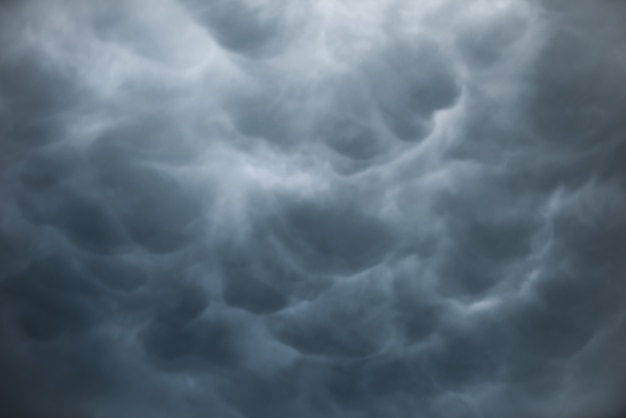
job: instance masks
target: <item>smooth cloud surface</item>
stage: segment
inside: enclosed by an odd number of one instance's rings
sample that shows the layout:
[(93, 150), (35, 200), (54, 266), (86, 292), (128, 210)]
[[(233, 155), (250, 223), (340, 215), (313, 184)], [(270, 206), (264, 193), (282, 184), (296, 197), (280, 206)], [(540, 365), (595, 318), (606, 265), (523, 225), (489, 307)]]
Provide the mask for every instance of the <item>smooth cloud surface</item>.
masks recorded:
[(626, 8), (620, 1), (494, 0), (145, 0), (115, 1), (29, 0), (0, 2), (0, 416), (10, 418), (66, 417), (383, 418), (406, 417), (459, 418), (497, 417), (620, 418), (624, 412), (626, 328), (626, 197), (625, 193), (626, 115)]

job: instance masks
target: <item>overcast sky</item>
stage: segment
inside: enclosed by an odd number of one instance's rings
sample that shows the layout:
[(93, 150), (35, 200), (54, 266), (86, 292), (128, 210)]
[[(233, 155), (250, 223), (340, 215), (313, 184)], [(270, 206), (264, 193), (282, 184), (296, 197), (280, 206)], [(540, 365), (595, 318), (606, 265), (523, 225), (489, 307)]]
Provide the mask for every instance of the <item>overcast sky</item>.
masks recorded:
[(617, 0), (5, 0), (0, 1), (0, 417), (18, 418), (623, 418), (626, 410), (626, 2)]

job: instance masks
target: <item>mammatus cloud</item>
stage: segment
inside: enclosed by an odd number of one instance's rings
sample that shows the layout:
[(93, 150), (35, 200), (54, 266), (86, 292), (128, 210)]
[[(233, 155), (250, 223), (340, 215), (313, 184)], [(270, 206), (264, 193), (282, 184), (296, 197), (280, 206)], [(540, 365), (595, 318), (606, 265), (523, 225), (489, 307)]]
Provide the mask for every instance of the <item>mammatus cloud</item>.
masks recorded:
[(620, 418), (624, 413), (626, 326), (626, 231), (625, 158), (626, 7), (618, 0), (431, 0), (271, 0), (30, 0), (0, 2), (0, 416), (9, 418), (74, 417), (372, 418), (376, 417), (483, 418)]

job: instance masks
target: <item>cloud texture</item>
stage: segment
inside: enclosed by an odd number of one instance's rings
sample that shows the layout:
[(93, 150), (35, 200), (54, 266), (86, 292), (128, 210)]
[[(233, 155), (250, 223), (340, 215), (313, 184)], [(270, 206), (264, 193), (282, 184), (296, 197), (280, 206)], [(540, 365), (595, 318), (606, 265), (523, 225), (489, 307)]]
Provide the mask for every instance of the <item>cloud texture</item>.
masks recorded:
[(619, 0), (110, 0), (28, 0), (0, 2), (0, 416), (10, 418), (71, 417), (368, 418), (620, 418), (625, 413), (626, 369), (626, 89), (626, 6)]

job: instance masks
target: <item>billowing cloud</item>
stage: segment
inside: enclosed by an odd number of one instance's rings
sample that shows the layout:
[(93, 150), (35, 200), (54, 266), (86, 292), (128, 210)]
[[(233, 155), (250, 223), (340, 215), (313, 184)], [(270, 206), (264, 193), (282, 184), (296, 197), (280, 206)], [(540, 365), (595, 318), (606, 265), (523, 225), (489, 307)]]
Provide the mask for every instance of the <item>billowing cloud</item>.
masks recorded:
[(626, 327), (626, 232), (625, 157), (626, 8), (620, 1), (494, 0), (322, 0), (140, 0), (120, 1), (28, 0), (0, 2), (0, 415), (10, 418), (63, 417), (385, 418), (404, 417), (618, 418), (624, 414)]

